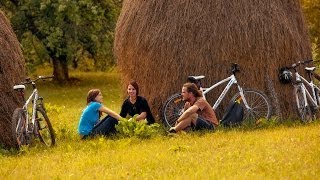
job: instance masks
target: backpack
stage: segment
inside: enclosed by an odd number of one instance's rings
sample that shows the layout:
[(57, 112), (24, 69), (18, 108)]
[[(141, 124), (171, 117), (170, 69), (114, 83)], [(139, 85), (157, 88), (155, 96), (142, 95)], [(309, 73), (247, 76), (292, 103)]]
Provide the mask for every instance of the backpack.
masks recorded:
[(230, 127), (236, 125), (240, 125), (243, 120), (244, 112), (243, 108), (240, 104), (240, 102), (241, 101), (237, 100), (229, 103), (228, 107), (225, 114), (220, 122), (220, 124), (226, 127)]

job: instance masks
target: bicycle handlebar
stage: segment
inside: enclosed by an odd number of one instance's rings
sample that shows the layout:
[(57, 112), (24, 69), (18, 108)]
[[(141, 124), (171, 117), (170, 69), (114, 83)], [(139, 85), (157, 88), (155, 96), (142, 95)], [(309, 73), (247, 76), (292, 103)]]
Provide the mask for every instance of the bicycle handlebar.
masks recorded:
[(31, 78), (26, 78), (26, 81), (21, 83), (22, 84), (29, 84), (37, 82), (39, 80), (43, 80), (44, 82), (44, 80), (53, 78), (55, 76), (51, 75), (53, 76), (37, 76), (39, 77), (34, 80), (29, 79)]
[[(312, 58), (311, 60), (299, 61), (298, 62), (291, 65), (291, 69), (292, 67), (293, 69), (301, 65), (311, 63), (309, 62), (313, 62)], [(289, 67), (288, 69), (290, 69)]]

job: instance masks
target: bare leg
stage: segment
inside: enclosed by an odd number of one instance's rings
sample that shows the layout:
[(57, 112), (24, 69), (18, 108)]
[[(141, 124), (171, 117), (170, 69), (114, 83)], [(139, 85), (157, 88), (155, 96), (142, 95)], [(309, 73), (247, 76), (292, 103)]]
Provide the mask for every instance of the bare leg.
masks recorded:
[(196, 113), (191, 116), (187, 118), (180, 122), (177, 122), (175, 127), (174, 128), (175, 131), (177, 132), (182, 130), (191, 125), (191, 122), (195, 124), (196, 120), (198, 116)]

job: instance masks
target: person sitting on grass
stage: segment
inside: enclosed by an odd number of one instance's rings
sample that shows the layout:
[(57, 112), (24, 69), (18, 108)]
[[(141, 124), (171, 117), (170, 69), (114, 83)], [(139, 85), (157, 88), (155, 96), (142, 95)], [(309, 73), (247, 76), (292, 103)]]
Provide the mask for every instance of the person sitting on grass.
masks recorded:
[(134, 117), (132, 116), (137, 115), (138, 115), (135, 120), (140, 121), (146, 119), (147, 119), (148, 124), (151, 124), (155, 122), (155, 120), (152, 114), (149, 106), (147, 101), (144, 97), (138, 96), (139, 94), (139, 87), (136, 81), (135, 80), (131, 80), (128, 85), (127, 90), (128, 97), (125, 99), (122, 105), (120, 115), (121, 117), (125, 118), (128, 116)]
[[(102, 105), (103, 99), (102, 92), (98, 89), (93, 89), (88, 92), (87, 99), (87, 107), (83, 110), (79, 123), (78, 128), (78, 132), (81, 138), (81, 139), (85, 139), (90, 136), (101, 135), (110, 135), (116, 132), (115, 126), (121, 118), (121, 116), (108, 108)], [(106, 117), (101, 120), (99, 120), (102, 114), (102, 112), (106, 113), (107, 115)]]
[(202, 92), (198, 90), (198, 87), (193, 83), (185, 83), (182, 88), (182, 97), (184, 101), (186, 101), (183, 114), (179, 117), (176, 123), (175, 127), (170, 128), (169, 132), (171, 133), (175, 133), (180, 131), (186, 128), (191, 126), (195, 130), (199, 130), (203, 129), (214, 130), (215, 126), (216, 126), (220, 125), (216, 117), (215, 113), (209, 103), (202, 96)]

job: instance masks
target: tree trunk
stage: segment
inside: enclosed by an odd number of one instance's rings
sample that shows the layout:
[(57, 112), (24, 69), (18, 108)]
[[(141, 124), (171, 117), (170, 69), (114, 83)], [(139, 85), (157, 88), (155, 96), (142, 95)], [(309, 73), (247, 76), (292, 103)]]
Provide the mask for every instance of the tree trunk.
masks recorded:
[(64, 82), (69, 80), (68, 65), (67, 60), (65, 56), (61, 56), (63, 57), (55, 58), (54, 56), (53, 61), (53, 71), (54, 79), (59, 82)]
[(14, 92), (13, 87), (16, 84), (23, 81), (25, 77), (25, 67), (24, 60), (20, 46), (18, 41), (8, 20), (0, 10), (0, 143), (7, 147), (13, 147), (15, 144), (12, 133), (11, 121), (14, 110), (18, 107), (22, 107), (22, 99)]
[[(156, 114), (170, 94), (181, 92), (181, 86), (186, 80), (188, 75), (206, 75), (204, 85), (208, 86), (228, 76), (231, 62), (240, 64), (241, 71), (238, 76), (239, 83), (245, 87), (258, 89), (267, 94), (272, 102), (274, 115), (285, 118), (290, 117), (297, 117), (292, 96), (292, 86), (280, 84), (278, 77), (278, 69), (298, 61), (312, 58), (311, 49), (307, 28), (303, 19), (299, 0), (272, 0), (268, 1), (246, 0), (231, 1), (217, 0), (204, 0), (200, 1), (188, 0), (173, 0), (169, 1), (163, 0), (138, 1), (132, 0), (123, 2), (122, 10), (117, 23), (114, 48), (119, 67), (123, 75), (125, 89), (129, 79), (136, 79), (141, 87), (141, 94), (146, 96)], [(214, 90), (212, 97), (208, 97), (208, 101), (212, 104), (222, 89)]]

